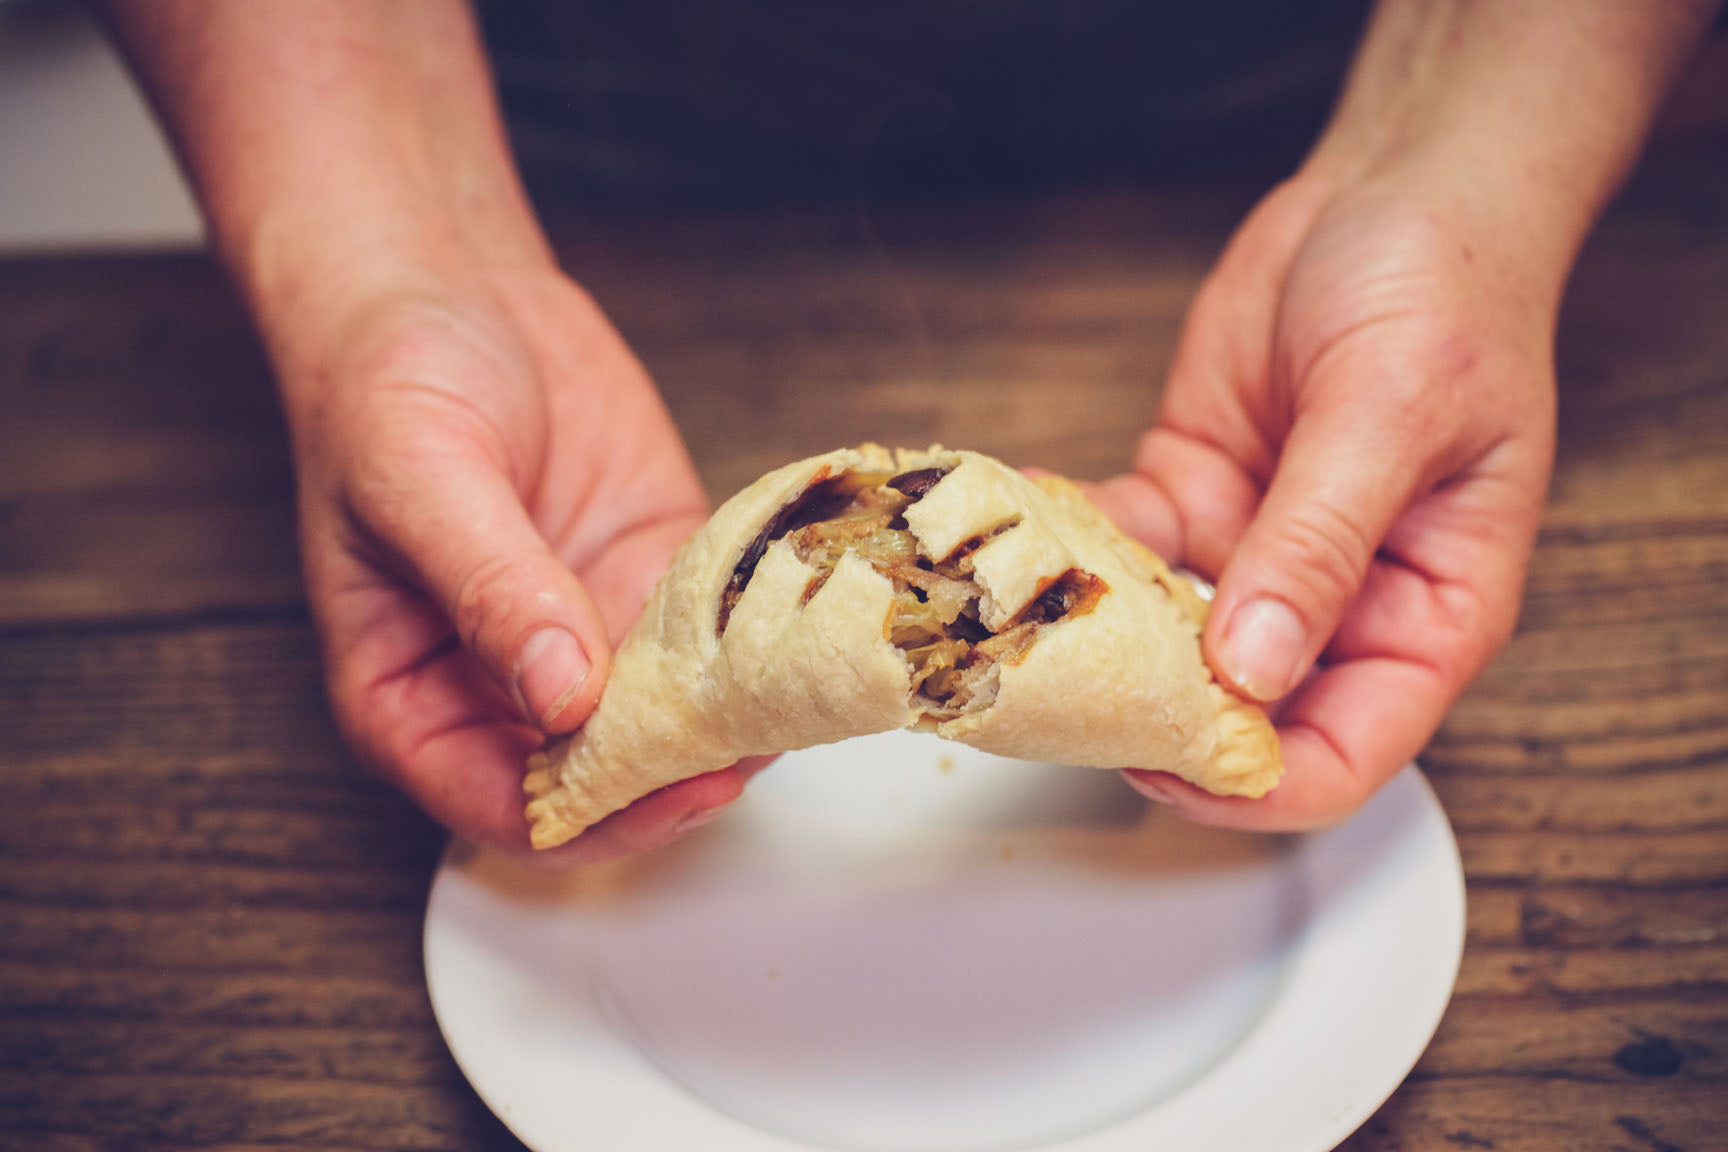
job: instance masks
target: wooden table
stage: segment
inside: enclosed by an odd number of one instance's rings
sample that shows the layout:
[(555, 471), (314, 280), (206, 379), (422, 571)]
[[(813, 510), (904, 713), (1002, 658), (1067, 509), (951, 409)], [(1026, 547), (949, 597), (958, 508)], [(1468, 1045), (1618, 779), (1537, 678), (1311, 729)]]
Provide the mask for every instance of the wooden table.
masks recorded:
[[(515, 1146), (458, 1075), (430, 1016), (420, 965), (420, 915), (443, 835), (392, 791), (360, 773), (332, 730), (295, 565), (289, 467), (265, 368), (240, 309), (205, 258), (156, 254), (0, 262), (0, 1065), (0, 1145), (60, 1150), (165, 1148), (474, 1149)], [(1560, 339), (1564, 399), (1559, 467), (1517, 638), (1454, 711), (1424, 760), (1457, 829), (1469, 878), (1469, 939), (1456, 997), (1427, 1056), (1348, 1149), (1703, 1150), (1728, 1147), (1728, 322), (1728, 165), (1658, 166), (1612, 212), (1582, 261)], [(960, 444), (1093, 477), (1123, 465), (1169, 359), (1185, 301), (1255, 189), (1234, 187), (928, 204), (861, 218), (852, 209), (560, 229), (562, 249), (657, 374), (716, 495), (791, 457), (862, 439)]]

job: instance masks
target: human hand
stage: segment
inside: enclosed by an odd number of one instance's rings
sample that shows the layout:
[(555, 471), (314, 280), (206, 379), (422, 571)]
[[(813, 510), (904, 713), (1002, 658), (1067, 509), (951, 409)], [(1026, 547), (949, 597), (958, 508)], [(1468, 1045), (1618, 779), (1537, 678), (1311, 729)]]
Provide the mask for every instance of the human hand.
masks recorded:
[[(528, 849), (521, 784), (526, 756), (545, 736), (575, 729), (593, 708), (605, 677), (610, 649), (634, 619), (676, 548), (706, 515), (700, 485), (645, 373), (591, 300), (552, 268), (462, 276), (460, 290), (439, 282), (369, 301), (343, 321), (301, 319), (295, 330), (332, 336), (278, 356), (295, 448), (308, 594), (322, 640), (332, 703), (343, 732), (363, 758), (451, 829), (475, 841), (510, 850)], [(580, 863), (660, 845), (737, 796), (743, 776), (731, 768), (653, 794), (546, 857)]]
[(1243, 225), (1194, 302), (1173, 366), (1159, 423), (1141, 442), (1133, 473), (1102, 484), (1096, 494), (1121, 524), (1171, 559), (1218, 581), (1204, 643), (1210, 664), (1238, 692), (1261, 701), (1283, 701), (1275, 716), (1288, 771), (1281, 786), (1257, 802), (1211, 796), (1165, 773), (1130, 771), (1131, 783), (1204, 822), (1269, 830), (1301, 829), (1334, 821), (1354, 810), (1427, 742), (1451, 702), (1511, 632), (1553, 453), (1555, 401), (1551, 340), (1561, 276), (1505, 222), (1510, 215), (1416, 169), (1345, 182), (1301, 176), (1271, 194)]
[[(704, 518), (704, 499), (683, 448), (643, 370), (592, 301), (559, 271), (512, 164), (473, 14), (460, 0), (395, 0), (356, 5), (313, 0), (242, 6), (211, 0), (106, 0), (107, 13), (173, 135), (207, 216), (214, 246), (250, 305), (273, 360), (294, 447), (306, 582), (338, 723), (361, 756), (457, 833), (498, 848), (528, 850), (522, 782), (527, 754), (549, 734), (574, 730), (594, 707), (610, 655), (677, 546)], [(658, 845), (737, 795), (743, 775), (732, 768), (655, 793), (547, 858), (580, 862)]]
[(1206, 822), (1265, 830), (1306, 828), (1346, 817), (1425, 744), (1456, 695), (1510, 633), (1553, 454), (1555, 395), (1551, 344), (1562, 286), (1589, 225), (1630, 167), (1660, 99), (1710, 20), (1716, 0), (1590, 7), (1548, 0), (1488, 5), (1449, 0), (1378, 0), (1332, 121), (1300, 172), (1263, 201), (1238, 232), (1192, 306), (1168, 383), (1159, 425), (1142, 440), (1133, 473), (1098, 486), (1098, 498), (1121, 523), (1173, 560), (1217, 579), (1217, 593), (1203, 640), (1209, 664), (1228, 685), (1275, 708), (1288, 774), (1260, 801), (1215, 798), (1162, 773), (1130, 772), (1136, 786)]
[[(362, 753), (456, 830), (495, 844), (524, 844), (516, 781), (534, 729), (568, 730), (592, 707), (614, 639), (702, 505), (689, 466), (643, 374), (589, 300), (557, 274), (512, 167), (472, 13), (457, 0), (239, 5), (203, 0), (105, 0), (109, 17), (170, 129), (207, 213), (215, 246), (251, 302), (278, 369), (299, 467), (305, 562), (339, 718)], [(1134, 473), (1100, 488), (1113, 513), (1169, 556), (1220, 580), (1206, 651), (1225, 679), (1261, 700), (1284, 696), (1322, 652), (1322, 672), (1290, 696), (1281, 718), (1289, 777), (1264, 801), (1225, 802), (1148, 775), (1138, 779), (1208, 821), (1295, 828), (1343, 816), (1423, 743), (1454, 694), (1508, 631), (1552, 450), (1551, 332), (1562, 278), (1591, 219), (1630, 163), (1659, 98), (1714, 11), (1714, 0), (1610, 6), (1379, 0), (1338, 113), (1304, 172), (1267, 200), (1238, 235), (1192, 311), (1158, 428), (1147, 436)], [(738, 771), (680, 784), (582, 837), (577, 856), (647, 846), (737, 793)], [(568, 628), (593, 668), (546, 637)]]

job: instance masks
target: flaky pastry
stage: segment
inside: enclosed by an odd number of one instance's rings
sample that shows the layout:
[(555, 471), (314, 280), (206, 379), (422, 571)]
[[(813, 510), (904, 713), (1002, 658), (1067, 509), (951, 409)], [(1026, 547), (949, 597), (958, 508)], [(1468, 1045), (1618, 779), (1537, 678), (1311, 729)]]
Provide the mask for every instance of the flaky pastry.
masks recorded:
[(1050, 476), (1031, 479), (982, 454), (939, 448), (912, 452), (866, 445), (804, 460), (773, 471), (728, 500), (682, 549), (618, 650), (602, 699), (583, 728), (531, 757), (525, 784), (534, 846), (554, 847), (653, 790), (737, 761), (902, 727), (918, 727), (1001, 755), (1095, 767), (1135, 766), (1168, 770), (1216, 794), (1258, 797), (1273, 787), (1283, 771), (1276, 736), (1262, 710), (1218, 685), (1202, 658), (1199, 639), (1208, 607), (1189, 583), (1120, 531), (1069, 481)]

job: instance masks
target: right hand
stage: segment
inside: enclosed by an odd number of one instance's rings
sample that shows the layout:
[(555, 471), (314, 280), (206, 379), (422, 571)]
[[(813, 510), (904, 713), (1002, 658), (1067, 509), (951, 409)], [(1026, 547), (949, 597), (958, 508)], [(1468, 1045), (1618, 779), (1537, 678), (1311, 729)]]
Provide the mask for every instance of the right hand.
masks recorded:
[[(698, 480), (646, 374), (592, 301), (560, 273), (513, 168), (473, 13), (459, 0), (280, 0), (266, 5), (200, 0), (106, 0), (106, 11), (171, 132), (205, 210), (215, 247), (248, 300), (272, 356), (292, 436), (309, 604), (321, 636), (335, 716), (358, 753), (453, 831), (487, 845), (526, 852), (525, 758), (548, 734), (573, 731), (596, 705), (613, 644), (624, 634), (675, 550), (706, 513)], [(587, 860), (656, 846), (738, 795), (742, 774), (731, 768), (653, 794), (544, 859)]]
[[(274, 340), (293, 437), (308, 593), (323, 645), (330, 695), (343, 732), (362, 757), (450, 829), (476, 842), (511, 851), (528, 850), (522, 786), (525, 758), (546, 736), (576, 729), (593, 709), (608, 670), (610, 649), (630, 626), (677, 547), (705, 519), (705, 499), (685, 451), (645, 372), (589, 297), (553, 268), (517, 269), (418, 285), (296, 325), (292, 341)], [(661, 845), (736, 798), (744, 776), (734, 767), (653, 793), (544, 859), (585, 862)]]

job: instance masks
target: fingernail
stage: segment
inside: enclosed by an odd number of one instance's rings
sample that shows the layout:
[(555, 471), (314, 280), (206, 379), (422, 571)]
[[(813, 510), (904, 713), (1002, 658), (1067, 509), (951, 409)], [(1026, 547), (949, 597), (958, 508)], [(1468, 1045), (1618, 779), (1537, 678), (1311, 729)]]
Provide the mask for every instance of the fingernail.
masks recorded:
[(725, 810), (726, 804), (715, 807), (697, 810), (687, 814), (673, 826), (672, 835), (676, 837), (709, 823), (716, 819)]
[(1171, 805), (1175, 804), (1175, 796), (1164, 784), (1154, 778), (1150, 778), (1140, 773), (1126, 773), (1126, 778), (1133, 788), (1148, 799), (1164, 804)]
[(548, 728), (579, 691), (590, 673), (592, 666), (581, 644), (572, 633), (562, 628), (548, 627), (534, 633), (523, 646), (519, 662), (518, 685), (524, 707), (543, 729)]
[(1244, 603), (1233, 612), (1224, 636), (1220, 663), (1227, 677), (1244, 693), (1256, 700), (1269, 701), (1282, 697), (1294, 687), (1306, 641), (1301, 620), (1288, 605), (1278, 599), (1262, 598)]

